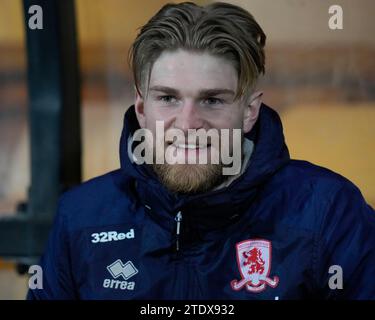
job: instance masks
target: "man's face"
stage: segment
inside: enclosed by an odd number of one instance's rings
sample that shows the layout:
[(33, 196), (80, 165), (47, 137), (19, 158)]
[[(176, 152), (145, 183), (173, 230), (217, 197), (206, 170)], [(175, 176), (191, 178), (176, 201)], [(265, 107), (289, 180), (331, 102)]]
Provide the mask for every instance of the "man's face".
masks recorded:
[[(221, 129), (227, 129), (231, 132), (235, 129), (239, 129), (244, 133), (250, 131), (256, 120), (261, 102), (259, 93), (253, 94), (247, 102), (242, 99), (234, 100), (238, 79), (237, 72), (231, 62), (223, 58), (214, 56), (207, 53), (194, 53), (182, 50), (172, 52), (164, 51), (154, 64), (151, 73), (148, 93), (143, 93), (141, 98), (137, 93), (135, 105), (138, 120), (142, 128), (149, 129), (156, 138), (156, 121), (163, 121), (165, 134), (172, 129), (180, 129), (184, 134), (183, 139), (176, 139), (163, 142), (165, 149), (171, 151), (175, 157), (188, 163), (189, 158), (201, 159), (205, 153), (208, 159), (208, 164), (161, 164), (152, 166), (162, 181), (170, 190), (183, 193), (208, 191), (223, 180), (222, 171), (222, 163), (216, 164), (210, 163), (210, 156), (213, 151), (222, 152), (218, 150), (211, 150), (215, 145), (209, 141), (201, 145), (187, 133), (189, 129), (217, 130), (220, 136)], [(231, 137), (227, 143), (230, 151), (237, 152), (241, 150), (233, 150), (233, 140)], [(171, 154), (167, 152), (164, 157), (168, 158)], [(154, 139), (154, 146), (159, 144)]]

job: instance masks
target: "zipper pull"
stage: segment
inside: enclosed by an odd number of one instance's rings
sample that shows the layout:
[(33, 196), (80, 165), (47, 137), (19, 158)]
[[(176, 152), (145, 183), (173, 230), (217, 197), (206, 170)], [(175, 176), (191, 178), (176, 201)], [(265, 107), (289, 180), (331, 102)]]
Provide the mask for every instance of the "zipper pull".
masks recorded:
[(180, 227), (182, 219), (182, 214), (180, 210), (175, 217), (176, 225), (176, 251), (179, 251), (179, 247), (180, 233)]

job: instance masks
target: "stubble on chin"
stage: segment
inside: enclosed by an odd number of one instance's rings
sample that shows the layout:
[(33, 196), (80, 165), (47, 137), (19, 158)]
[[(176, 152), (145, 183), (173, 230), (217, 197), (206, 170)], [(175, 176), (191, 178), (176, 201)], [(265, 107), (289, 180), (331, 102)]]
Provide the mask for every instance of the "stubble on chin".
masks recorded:
[(199, 193), (203, 193), (211, 190), (220, 184), (225, 180), (225, 176), (223, 176), (222, 171), (223, 166), (220, 164), (153, 164), (152, 167), (162, 184), (169, 190), (174, 193), (192, 194)]

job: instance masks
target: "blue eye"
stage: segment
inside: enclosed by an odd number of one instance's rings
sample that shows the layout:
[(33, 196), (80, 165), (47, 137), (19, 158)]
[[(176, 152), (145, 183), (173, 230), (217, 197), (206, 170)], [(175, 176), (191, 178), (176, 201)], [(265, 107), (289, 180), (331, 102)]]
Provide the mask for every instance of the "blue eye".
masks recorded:
[(176, 98), (174, 96), (170, 95), (166, 95), (162, 96), (159, 96), (158, 99), (159, 100), (166, 103), (172, 103), (176, 102)]
[(206, 104), (211, 105), (215, 105), (222, 104), (223, 102), (223, 100), (216, 98), (211, 97), (209, 98), (208, 98), (204, 100)]

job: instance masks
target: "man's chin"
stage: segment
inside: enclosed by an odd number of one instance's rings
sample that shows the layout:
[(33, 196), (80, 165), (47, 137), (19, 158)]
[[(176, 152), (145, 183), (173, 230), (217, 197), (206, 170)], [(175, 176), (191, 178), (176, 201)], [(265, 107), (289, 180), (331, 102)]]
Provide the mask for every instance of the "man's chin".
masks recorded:
[(153, 164), (152, 167), (162, 184), (170, 191), (174, 193), (192, 194), (208, 192), (223, 182), (225, 178), (222, 174), (222, 165), (212, 164)]

